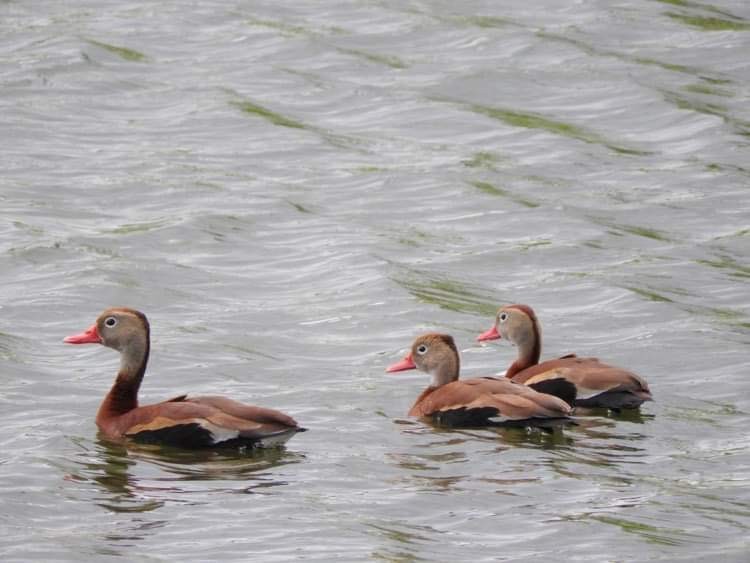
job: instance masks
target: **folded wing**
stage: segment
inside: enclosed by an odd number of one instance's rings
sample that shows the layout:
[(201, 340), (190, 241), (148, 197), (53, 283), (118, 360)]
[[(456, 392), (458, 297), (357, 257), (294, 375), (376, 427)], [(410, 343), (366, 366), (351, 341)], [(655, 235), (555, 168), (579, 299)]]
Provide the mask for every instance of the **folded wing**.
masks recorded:
[(120, 434), (140, 443), (156, 443), (188, 448), (278, 445), (303, 429), (297, 426), (293, 419), (276, 411), (248, 405), (220, 397), (197, 397), (193, 399), (180, 399), (137, 408), (122, 416), (118, 421)]
[(512, 421), (555, 418), (564, 417), (570, 414), (571, 408), (565, 401), (545, 393), (540, 393), (529, 387), (512, 382), (506, 379), (484, 378), (477, 378), (453, 382), (435, 389), (428, 389), (418, 399), (409, 414), (413, 416), (432, 416), (444, 420), (450, 417), (447, 413), (460, 412), (465, 418), (474, 420), (478, 419), (499, 418)]
[(573, 357), (547, 361), (527, 369), (517, 375), (512, 381), (533, 385), (552, 379), (563, 378), (576, 386), (578, 394), (576, 406), (601, 406), (611, 408), (630, 408), (639, 406), (643, 402), (652, 399), (648, 385), (641, 377), (630, 371), (603, 363), (596, 358), (581, 358)]

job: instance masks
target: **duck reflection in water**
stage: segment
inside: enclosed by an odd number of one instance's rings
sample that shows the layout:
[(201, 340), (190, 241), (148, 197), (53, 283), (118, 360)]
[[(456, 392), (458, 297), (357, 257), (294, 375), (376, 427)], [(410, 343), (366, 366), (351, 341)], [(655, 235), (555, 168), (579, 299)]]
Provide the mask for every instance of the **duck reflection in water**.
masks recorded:
[[(157, 509), (170, 502), (199, 502), (204, 494), (215, 492), (263, 493), (274, 487), (286, 485), (287, 481), (278, 478), (273, 472), (285, 465), (299, 463), (305, 457), (279, 448), (253, 450), (244, 455), (228, 452), (204, 450), (191, 451), (153, 446), (123, 445), (99, 438), (92, 449), (80, 454), (79, 469), (66, 477), (71, 481), (97, 483), (102, 494), (96, 495), (93, 500), (96, 504), (113, 512), (147, 512)], [(210, 481), (221, 482), (220, 486), (212, 488), (206, 484)], [(237, 489), (226, 484), (232, 480), (241, 484)]]

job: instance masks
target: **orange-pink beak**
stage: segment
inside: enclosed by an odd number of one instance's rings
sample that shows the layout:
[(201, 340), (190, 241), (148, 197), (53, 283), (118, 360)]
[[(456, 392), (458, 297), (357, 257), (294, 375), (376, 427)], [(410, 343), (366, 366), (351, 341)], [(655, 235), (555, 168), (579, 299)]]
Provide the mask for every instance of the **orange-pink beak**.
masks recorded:
[(501, 339), (501, 336), (497, 329), (497, 328), (494, 324), (490, 329), (480, 334), (477, 338), (478, 341), (487, 341), (492, 340)]
[(84, 332), (74, 335), (68, 336), (63, 339), (65, 343), (75, 344), (96, 343), (102, 343), (102, 340), (98, 332), (96, 323)]
[(386, 372), (390, 373), (414, 369), (417, 367), (414, 362), (411, 353), (410, 353), (400, 361), (390, 366), (386, 369)]

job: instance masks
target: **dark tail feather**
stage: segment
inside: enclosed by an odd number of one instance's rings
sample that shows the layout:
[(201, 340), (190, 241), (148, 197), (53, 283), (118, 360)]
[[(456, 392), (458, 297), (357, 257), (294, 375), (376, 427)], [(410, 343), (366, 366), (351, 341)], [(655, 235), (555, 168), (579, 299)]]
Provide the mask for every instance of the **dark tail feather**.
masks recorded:
[(649, 394), (642, 393), (638, 394), (628, 391), (609, 391), (584, 399), (577, 399), (576, 406), (591, 408), (606, 408), (614, 410), (625, 409), (637, 409), (646, 400), (653, 400)]
[(572, 406), (575, 404), (577, 393), (576, 385), (562, 378), (555, 378), (542, 381), (530, 385), (528, 386), (539, 392), (549, 394), (558, 397), (567, 403)]

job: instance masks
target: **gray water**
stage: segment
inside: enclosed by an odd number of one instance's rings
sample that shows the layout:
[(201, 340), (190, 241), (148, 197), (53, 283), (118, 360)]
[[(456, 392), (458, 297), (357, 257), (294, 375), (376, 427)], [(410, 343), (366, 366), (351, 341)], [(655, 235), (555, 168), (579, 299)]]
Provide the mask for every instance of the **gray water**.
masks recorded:
[[(743, 1), (514, 2), (199, 2), (0, 1), (0, 560), (389, 561), (692, 560), (748, 561), (750, 550), (750, 291), (750, 4)], [(516, 302), (533, 305), (545, 329), (544, 358), (575, 352), (630, 368), (649, 380), (656, 399), (635, 414), (586, 417), (558, 432), (490, 429), (448, 431), (405, 417), (409, 406), (428, 380), (421, 374), (385, 375), (419, 333), (433, 329), (455, 335), (467, 376), (502, 373), (516, 351), (504, 342), (478, 346), (473, 337), (490, 326), (497, 305)], [(98, 346), (65, 346), (61, 338), (84, 329), (110, 304), (141, 308), (152, 320), (153, 352), (141, 399), (151, 403), (183, 392), (218, 393), (287, 411), (310, 429), (282, 449), (258, 454), (176, 452), (118, 447), (98, 439), (93, 417), (116, 372), (117, 354)]]

